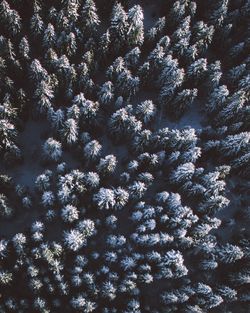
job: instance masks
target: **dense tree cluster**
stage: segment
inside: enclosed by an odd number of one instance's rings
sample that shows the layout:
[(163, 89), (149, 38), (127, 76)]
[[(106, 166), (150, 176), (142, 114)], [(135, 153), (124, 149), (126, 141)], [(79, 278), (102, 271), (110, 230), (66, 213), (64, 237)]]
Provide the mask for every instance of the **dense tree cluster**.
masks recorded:
[[(249, 312), (250, 256), (250, 239), (248, 226), (250, 219), (248, 181), (250, 166), (249, 100), (250, 96), (249, 20), (250, 4), (248, 0), (186, 0), (148, 1), (54, 0), (3, 0), (0, 4), (0, 244), (0, 312), (41, 312), (162, 313)], [(34, 181), (34, 189), (18, 182), (12, 173), (26, 164), (28, 142), (24, 145), (20, 138), (30, 121), (46, 123), (46, 131), (41, 137), (42, 143), (32, 158), (42, 169)], [(181, 122), (188, 113), (200, 111), (203, 119), (199, 128), (191, 124), (185, 128)], [(31, 216), (36, 216), (20, 231), (15, 229), (17, 218)], [(11, 225), (14, 236), (2, 235), (1, 225)]]

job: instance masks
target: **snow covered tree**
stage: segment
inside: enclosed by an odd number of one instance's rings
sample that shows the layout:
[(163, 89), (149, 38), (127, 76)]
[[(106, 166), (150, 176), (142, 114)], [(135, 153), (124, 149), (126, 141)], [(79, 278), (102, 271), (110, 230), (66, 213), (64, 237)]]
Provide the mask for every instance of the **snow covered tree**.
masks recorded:
[(81, 248), (86, 244), (86, 239), (82, 233), (76, 229), (72, 229), (68, 231), (64, 231), (63, 238), (64, 236), (64, 243), (67, 248), (73, 251), (77, 251)]
[(170, 176), (170, 182), (172, 182), (175, 184), (182, 184), (190, 180), (191, 180), (195, 170), (195, 166), (191, 163), (186, 163), (178, 166), (176, 170), (174, 170)]
[(35, 84), (37, 84), (42, 81), (45, 81), (48, 76), (48, 72), (44, 69), (39, 60), (35, 59), (34, 59), (31, 64), (30, 67), (30, 77)]
[(122, 96), (126, 97), (130, 97), (136, 94), (136, 93), (139, 89), (140, 79), (139, 81), (139, 77), (135, 76), (134, 78), (131, 73), (128, 69), (124, 69), (118, 76), (117, 78), (117, 82), (116, 87), (118, 92), (121, 93)]
[(54, 48), (54, 46), (56, 42), (56, 35), (54, 27), (50, 22), (44, 32), (43, 41), (43, 46), (48, 49), (50, 48)]
[(221, 62), (217, 60), (213, 63), (208, 65), (207, 67), (206, 80), (206, 85), (208, 88), (209, 93), (219, 86), (220, 81), (222, 77), (222, 75)]
[(170, 96), (172, 96), (177, 87), (181, 86), (182, 83), (184, 79), (184, 70), (179, 68), (177, 59), (172, 59), (172, 55), (168, 55), (164, 60), (163, 64), (162, 65), (163, 70), (162, 71), (159, 78), (159, 82), (160, 86), (162, 86), (160, 93), (160, 100), (163, 104), (165, 102), (164, 101), (168, 100)]
[(50, 83), (44, 80), (42, 80), (42, 81), (38, 83), (34, 94), (34, 97), (36, 101), (37, 108), (40, 113), (47, 113), (48, 111), (52, 106), (51, 100), (54, 98), (53, 88), (52, 90)]
[(1, 240), (0, 241), (0, 258), (1, 260), (6, 258), (8, 254), (8, 247), (7, 249), (8, 241), (3, 239)]
[(97, 205), (99, 210), (100, 209), (110, 209), (114, 207), (115, 203), (115, 194), (113, 190), (112, 189), (102, 188), (97, 192), (99, 193), (94, 194), (93, 199), (93, 200)]
[(152, 101), (151, 100), (147, 100), (137, 105), (136, 109), (136, 113), (139, 119), (141, 119), (144, 123), (148, 123), (149, 122), (153, 119), (156, 114), (156, 108)]
[(62, 154), (62, 150), (61, 143), (56, 140), (52, 138), (48, 138), (50, 139), (47, 139), (43, 146), (43, 151), (45, 158), (50, 160), (57, 161), (61, 158)]
[(213, 113), (219, 111), (223, 106), (229, 94), (229, 91), (225, 85), (221, 85), (213, 90), (211, 94), (210, 93), (208, 102), (205, 107), (208, 113)]
[(11, 272), (3, 270), (0, 270), (0, 285), (3, 286), (10, 285), (12, 282), (13, 278), (13, 274)]
[(138, 66), (141, 54), (140, 48), (136, 47), (130, 51), (126, 54), (124, 58), (125, 62), (127, 68), (133, 70), (131, 69), (136, 69), (137, 65)]
[(63, 140), (65, 140), (66, 144), (69, 145), (73, 145), (78, 139), (78, 126), (75, 120), (71, 118), (69, 119), (68, 119), (64, 122), (63, 127), (61, 130), (61, 135)]
[(13, 245), (15, 249), (15, 251), (19, 254), (23, 253), (25, 248), (26, 242), (27, 244), (27, 239), (25, 235), (22, 233), (17, 233), (12, 239)]
[(93, 189), (94, 189), (98, 187), (100, 182), (100, 178), (98, 174), (94, 172), (88, 172), (85, 176), (85, 183), (88, 188)]
[(1, 152), (7, 149), (7, 150), (13, 146), (17, 133), (15, 129), (15, 126), (6, 119), (0, 119), (0, 152)]
[(41, 174), (36, 178), (35, 183), (36, 188), (41, 192), (46, 191), (50, 188), (51, 184), (52, 171), (48, 170)]
[(98, 120), (99, 103), (89, 100), (85, 100), (87, 101), (82, 102), (82, 105), (78, 107), (80, 107), (80, 111), (82, 119), (82, 122), (88, 124), (97, 124)]
[(216, 255), (217, 257), (217, 261), (228, 264), (226, 263), (232, 263), (242, 258), (244, 254), (243, 252), (238, 246), (232, 245), (228, 243), (224, 246), (219, 247), (218, 246)]
[[(218, 125), (226, 125), (231, 121), (238, 120), (234, 117), (238, 117), (236, 116), (244, 114), (244, 110), (245, 104), (247, 100), (245, 93), (240, 90), (240, 91), (234, 93), (232, 96), (228, 97), (224, 107), (218, 114), (218, 115), (215, 120), (216, 124)], [(222, 124), (221, 120), (223, 119), (223, 124)]]
[(104, 175), (112, 174), (115, 170), (117, 165), (117, 160), (115, 156), (113, 155), (108, 155), (104, 158), (101, 158), (99, 164), (98, 163), (97, 168), (98, 172)]
[(152, 42), (157, 41), (157, 40), (163, 33), (165, 29), (166, 25), (166, 18), (164, 17), (160, 17), (153, 26), (148, 30), (146, 34), (146, 38), (145, 38), (147, 41)]
[(23, 37), (20, 42), (19, 46), (19, 50), (21, 57), (25, 59), (25, 60), (29, 60), (30, 58), (30, 46), (27, 38), (25, 37)]
[(207, 51), (208, 47), (211, 43), (213, 39), (214, 31), (215, 31), (213, 25), (209, 26), (203, 21), (200, 21), (196, 22), (192, 29), (193, 33), (193, 43), (195, 43), (197, 49), (199, 54), (201, 54)]
[(107, 106), (111, 104), (114, 98), (114, 90), (113, 83), (111, 81), (107, 81), (102, 85), (98, 94), (98, 99), (101, 105)]
[(207, 60), (204, 58), (202, 58), (197, 60), (190, 65), (187, 70), (187, 74), (188, 78), (192, 80), (195, 84), (196, 85), (201, 82), (205, 75), (207, 71)]
[(44, 23), (41, 17), (38, 12), (35, 12), (33, 16), (31, 17), (30, 24), (31, 29), (33, 33), (36, 37), (41, 35), (44, 31), (45, 27)]
[(42, 196), (42, 205), (45, 207), (52, 207), (54, 205), (55, 201), (55, 197), (53, 193), (54, 192), (49, 191), (45, 191)]
[(116, 294), (117, 290), (113, 283), (109, 281), (106, 281), (102, 283), (101, 288), (101, 296), (104, 298), (106, 298), (110, 300), (114, 300), (116, 298)]
[(210, 16), (210, 20), (211, 24), (215, 26), (217, 28), (222, 26), (225, 18), (227, 14), (228, 8), (228, 0), (221, 0), (223, 1), (218, 1), (218, 3), (215, 10), (214, 9), (212, 13)]
[(115, 208), (119, 210), (123, 208), (127, 203), (129, 199), (129, 193), (124, 189), (120, 187), (119, 187), (114, 190), (115, 198)]
[(145, 183), (139, 181), (135, 181), (134, 183), (129, 186), (129, 190), (131, 197), (135, 199), (139, 199), (143, 196), (147, 189), (146, 185), (145, 184)]
[(0, 214), (3, 218), (4, 217), (8, 218), (12, 216), (14, 212), (13, 208), (9, 206), (7, 197), (3, 194), (0, 194)]
[(142, 9), (140, 5), (134, 5), (128, 12), (128, 27), (127, 38), (127, 42), (129, 46), (140, 46), (143, 44), (144, 38), (144, 33), (143, 18), (144, 18)]
[(86, 145), (83, 150), (84, 154), (84, 158), (85, 157), (87, 161), (92, 161), (97, 160), (100, 155), (100, 154), (102, 147), (98, 141), (97, 140), (93, 140), (86, 144)]
[(123, 48), (126, 42), (126, 38), (128, 29), (128, 19), (127, 14), (122, 6), (119, 2), (115, 2), (115, 3), (112, 10), (111, 19), (111, 25), (109, 29), (111, 43), (112, 47), (115, 52), (119, 52), (121, 48)]
[(75, 309), (80, 310), (84, 310), (84, 312), (88, 313), (93, 312), (96, 308), (96, 304), (94, 302), (87, 300), (87, 295), (83, 294), (84, 295), (79, 294), (77, 297), (73, 297), (70, 302), (72, 307)]
[(17, 11), (13, 9), (11, 9), (7, 1), (3, 0), (0, 5), (0, 15), (2, 20), (5, 24), (8, 30), (12, 36), (14, 36), (21, 32), (21, 18)]
[(225, 138), (220, 144), (219, 149), (223, 156), (235, 157), (240, 155), (244, 152), (248, 151), (249, 149), (250, 132), (243, 132), (235, 135), (230, 135)]
[(81, 27), (83, 31), (86, 35), (91, 35), (95, 34), (100, 23), (100, 20), (97, 13), (97, 9), (94, 1), (92, 0), (86, 0), (83, 5), (80, 12), (81, 26)]
[(78, 220), (79, 216), (79, 212), (77, 208), (75, 206), (68, 204), (70, 205), (66, 205), (61, 211), (61, 216), (64, 222), (72, 223), (73, 222), (77, 220)]

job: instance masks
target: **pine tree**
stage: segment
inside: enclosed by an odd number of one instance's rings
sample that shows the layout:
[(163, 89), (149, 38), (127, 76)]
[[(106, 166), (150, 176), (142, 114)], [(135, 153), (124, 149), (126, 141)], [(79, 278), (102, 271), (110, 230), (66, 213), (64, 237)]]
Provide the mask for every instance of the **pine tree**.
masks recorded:
[(187, 70), (187, 75), (195, 84), (196, 85), (201, 82), (205, 75), (207, 71), (207, 59), (203, 58), (197, 60), (190, 65)]
[(17, 11), (13, 9), (11, 9), (7, 1), (3, 0), (0, 5), (0, 16), (4, 23), (6, 24), (7, 28), (12, 35), (13, 36), (17, 35), (21, 30), (21, 18)]
[(155, 42), (160, 38), (164, 31), (166, 27), (166, 18), (164, 17), (160, 18), (159, 18), (153, 26), (147, 31), (146, 36), (146, 40), (150, 42), (151, 43)]
[(187, 51), (188, 47), (189, 47), (191, 35), (190, 28), (191, 17), (189, 16), (185, 17), (180, 24), (179, 28), (175, 31), (171, 37), (173, 44), (173, 50), (180, 56), (184, 56)]
[(174, 170), (170, 176), (170, 182), (172, 182), (175, 184), (182, 184), (186, 182), (187, 181), (191, 180), (195, 170), (195, 166), (191, 163), (186, 163), (178, 166), (176, 170)]
[(68, 231), (64, 231), (64, 243), (67, 248), (73, 251), (76, 251), (86, 244), (86, 239), (81, 232), (75, 229), (72, 229)]
[(108, 155), (104, 158), (101, 158), (99, 164), (98, 163), (97, 168), (98, 172), (104, 175), (112, 174), (114, 172), (117, 165), (117, 160), (115, 156), (113, 155)]
[(138, 65), (140, 59), (141, 53), (140, 49), (137, 47), (135, 47), (135, 48), (131, 50), (126, 54), (124, 58), (125, 62), (127, 68), (133, 70), (131, 69), (136, 69), (136, 68)]
[(104, 188), (100, 188), (100, 189), (93, 197), (93, 201), (98, 205), (98, 209), (110, 209), (114, 207), (115, 205), (115, 194), (113, 190), (111, 189)]
[(146, 185), (145, 184), (145, 183), (138, 181), (136, 181), (132, 183), (129, 187), (129, 192), (131, 196), (131, 198), (138, 199), (142, 198), (142, 197), (146, 191), (147, 189)]
[(86, 296), (84, 293), (83, 295), (79, 294), (77, 297), (73, 297), (70, 303), (73, 308), (79, 310), (84, 310), (84, 312), (88, 313), (93, 312), (96, 308), (96, 304), (94, 302), (87, 300)]
[(0, 285), (4, 286), (9, 285), (12, 283), (13, 278), (13, 274), (11, 272), (3, 270), (0, 270)]
[(13, 145), (17, 135), (17, 133), (15, 129), (15, 126), (7, 120), (5, 119), (0, 119), (0, 152), (1, 152), (7, 149), (7, 150), (11, 148)]
[(48, 76), (48, 72), (42, 66), (39, 60), (35, 59), (34, 59), (31, 64), (30, 67), (30, 76), (31, 80), (35, 82), (37, 84), (42, 81), (46, 81), (46, 80)]
[(228, 9), (228, 0), (221, 0), (217, 5), (216, 9), (213, 11), (210, 17), (210, 20), (211, 24), (218, 28), (222, 26), (225, 18), (226, 18)]
[(54, 205), (55, 201), (55, 197), (53, 193), (54, 192), (49, 191), (45, 191), (42, 196), (42, 204), (43, 206), (49, 208), (47, 207), (52, 207)]
[(152, 132), (149, 130), (146, 129), (142, 131), (137, 133), (133, 140), (133, 147), (136, 152), (140, 152), (144, 151), (149, 148), (152, 142)]
[(34, 35), (34, 36), (38, 36), (42, 35), (45, 28), (44, 23), (40, 15), (38, 14), (40, 13), (35, 13), (32, 17), (30, 22), (31, 26), (30, 26), (32, 31)]
[(162, 87), (161, 86), (160, 97), (160, 101), (163, 103), (169, 99), (169, 97), (173, 95), (176, 88), (180, 86), (182, 83), (184, 79), (184, 70), (179, 68), (177, 59), (172, 59), (172, 55), (168, 55), (164, 60), (163, 64), (162, 65), (163, 70), (162, 71), (159, 78), (159, 82)]
[(115, 3), (112, 10), (111, 21), (111, 25), (109, 29), (111, 43), (112, 47), (115, 52), (119, 52), (121, 48), (125, 45), (128, 28), (128, 18), (126, 13), (122, 6), (119, 2), (115, 2)]
[(250, 134), (249, 132), (244, 132), (234, 135), (230, 135), (226, 137), (223, 141), (221, 141), (219, 149), (223, 156), (234, 157), (239, 156), (243, 153), (249, 150), (249, 146)]
[(153, 119), (156, 114), (156, 108), (152, 101), (151, 100), (147, 100), (137, 105), (136, 109), (136, 113), (139, 119), (141, 119), (144, 123), (148, 123), (149, 122)]
[(99, 158), (102, 147), (98, 141), (97, 140), (93, 140), (86, 144), (83, 151), (84, 153), (84, 157), (85, 157), (87, 161), (94, 161), (98, 159)]
[(101, 296), (104, 298), (106, 298), (110, 300), (110, 301), (115, 299), (116, 298), (116, 294), (117, 290), (113, 284), (109, 281), (104, 281), (101, 286)]
[(51, 188), (51, 184), (52, 172), (48, 170), (41, 174), (36, 178), (35, 183), (36, 188), (41, 192), (49, 190), (50, 186)]
[(71, 223), (77, 220), (78, 220), (79, 216), (79, 212), (76, 207), (75, 207), (71, 205), (67, 205), (62, 209), (61, 214), (61, 216), (64, 222)]
[(3, 102), (4, 103), (0, 104), (0, 119), (4, 119), (7, 120), (12, 123), (15, 123), (17, 119), (17, 109), (13, 107), (12, 102), (10, 96), (10, 94), (6, 94), (3, 100)]
[(50, 22), (44, 32), (43, 41), (43, 46), (48, 49), (50, 48), (54, 48), (56, 41), (57, 40), (55, 31), (54, 27)]
[(225, 85), (221, 85), (213, 90), (211, 94), (209, 96), (208, 102), (205, 107), (207, 112), (209, 113), (213, 113), (217, 112), (223, 107), (226, 100), (229, 94), (229, 91)]
[(118, 75), (117, 80), (117, 85), (116, 83), (117, 90), (122, 96), (126, 97), (130, 97), (136, 94), (136, 93), (139, 89), (139, 86), (140, 82), (139, 77), (133, 77), (131, 73), (128, 69), (125, 69)]
[(37, 84), (37, 87), (34, 93), (35, 101), (36, 99), (37, 109), (38, 109), (40, 113), (47, 113), (48, 111), (52, 106), (51, 101), (54, 97), (54, 94), (52, 89), (50, 83), (45, 81), (46, 80), (43, 80)]
[(218, 294), (222, 297), (224, 301), (226, 300), (227, 302), (231, 302), (236, 300), (237, 298), (237, 292), (236, 290), (224, 285), (222, 285), (217, 288), (217, 290)]
[(210, 92), (210, 90), (212, 91), (219, 86), (219, 83), (222, 76), (221, 62), (220, 61), (216, 61), (213, 63), (208, 65), (207, 70), (207, 76), (206, 81), (207, 79), (206, 85), (209, 89)]
[(98, 174), (94, 172), (88, 172), (85, 176), (85, 183), (88, 188), (93, 189), (94, 189), (98, 187), (100, 182), (100, 178)]
[(229, 122), (234, 120), (237, 115), (243, 114), (244, 106), (247, 100), (245, 93), (240, 90), (240, 91), (234, 93), (232, 96), (228, 97), (224, 107), (219, 113), (216, 119), (217, 124), (221, 124), (221, 120), (223, 119), (223, 125), (227, 124)]
[(75, 27), (76, 25), (77, 19), (78, 21), (79, 16), (78, 12), (79, 8), (80, 5), (78, 0), (65, 0), (67, 1), (63, 1), (63, 8), (66, 14), (65, 15), (72, 23), (73, 24), (72, 27)]
[(1, 260), (6, 258), (8, 254), (8, 247), (7, 249), (8, 241), (3, 239), (1, 240), (0, 241), (0, 258)]
[(216, 257), (217, 255), (217, 261), (224, 263), (233, 263), (238, 260), (242, 258), (244, 254), (243, 252), (238, 246), (232, 245), (228, 243), (224, 246), (220, 247), (217, 248), (217, 252)]
[[(100, 52), (100, 58), (103, 57), (105, 61), (109, 58), (108, 57), (110, 49), (111, 42), (110, 37), (110, 33), (109, 29), (101, 36), (100, 40), (100, 44), (98, 50), (98, 52)], [(99, 55), (99, 53), (97, 54)]]
[(25, 60), (29, 60), (30, 58), (30, 47), (27, 37), (23, 37), (20, 42), (19, 46), (19, 50), (21, 57), (25, 59)]
[(232, 164), (232, 169), (236, 172), (243, 176), (244, 177), (248, 177), (250, 173), (250, 152), (244, 154), (240, 157), (235, 159)]
[(52, 138), (48, 138), (43, 146), (43, 152), (46, 158), (50, 160), (57, 161), (61, 158), (62, 154), (62, 150), (61, 143), (56, 140)]
[(64, 122), (63, 127), (61, 130), (61, 135), (63, 140), (65, 140), (66, 144), (71, 145), (72, 145), (77, 142), (78, 138), (78, 127), (76, 122), (74, 119), (70, 118), (71, 119), (68, 119)]
[(115, 208), (119, 210), (123, 208), (127, 203), (129, 199), (129, 193), (124, 189), (120, 187), (119, 187), (114, 190), (115, 198)]
[(200, 54), (206, 53), (204, 52), (207, 51), (208, 47), (211, 43), (213, 39), (214, 31), (214, 27), (213, 25), (209, 26), (205, 23), (202, 21), (198, 21), (193, 27), (193, 43), (195, 43), (197, 49)]
[(80, 14), (81, 24), (82, 26), (83, 24), (83, 32), (84, 30), (85, 34), (92, 35), (96, 33), (98, 25), (100, 24), (100, 20), (97, 14), (97, 9), (94, 1), (92, 0), (86, 0), (82, 7)]
[(185, 1), (175, 1), (172, 6), (170, 11), (167, 17), (167, 20), (169, 20), (171, 24), (172, 28), (178, 24), (184, 16), (185, 14)]
[(83, 123), (90, 124), (98, 124), (98, 119), (99, 107), (100, 107), (98, 102), (95, 102), (90, 100), (86, 100), (80, 107), (80, 111)]
[(112, 82), (111, 81), (107, 81), (102, 85), (98, 94), (98, 99), (101, 105), (107, 106), (111, 105), (112, 102), (114, 98), (114, 87)]
[(128, 12), (128, 24), (127, 41), (129, 46), (140, 46), (143, 44), (144, 38), (144, 34), (143, 17), (144, 19), (143, 12), (141, 6), (137, 5), (134, 5)]

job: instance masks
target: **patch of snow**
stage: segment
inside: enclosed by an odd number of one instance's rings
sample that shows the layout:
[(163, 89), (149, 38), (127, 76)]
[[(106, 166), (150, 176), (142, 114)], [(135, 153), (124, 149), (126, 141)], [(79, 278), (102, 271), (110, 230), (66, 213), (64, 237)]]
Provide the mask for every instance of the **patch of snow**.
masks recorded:
[(185, 127), (191, 127), (197, 130), (202, 128), (203, 121), (204, 117), (201, 112), (197, 103), (198, 102), (194, 102), (188, 110), (188, 111), (184, 113), (182, 117), (179, 120), (173, 121), (167, 117), (165, 113), (164, 113), (158, 117), (158, 121), (156, 124), (158, 129), (164, 128), (167, 127), (171, 129), (182, 129)]
[(42, 158), (42, 145), (44, 142), (43, 136), (48, 132), (49, 126), (48, 122), (43, 120), (35, 121), (31, 120), (26, 123), (24, 131), (20, 133), (18, 139), (18, 143), (21, 149), (23, 156), (23, 163), (12, 168), (8, 172), (13, 178), (15, 183), (23, 185), (29, 187), (32, 191), (34, 188), (34, 183), (37, 176), (43, 172), (43, 168), (40, 162)]

